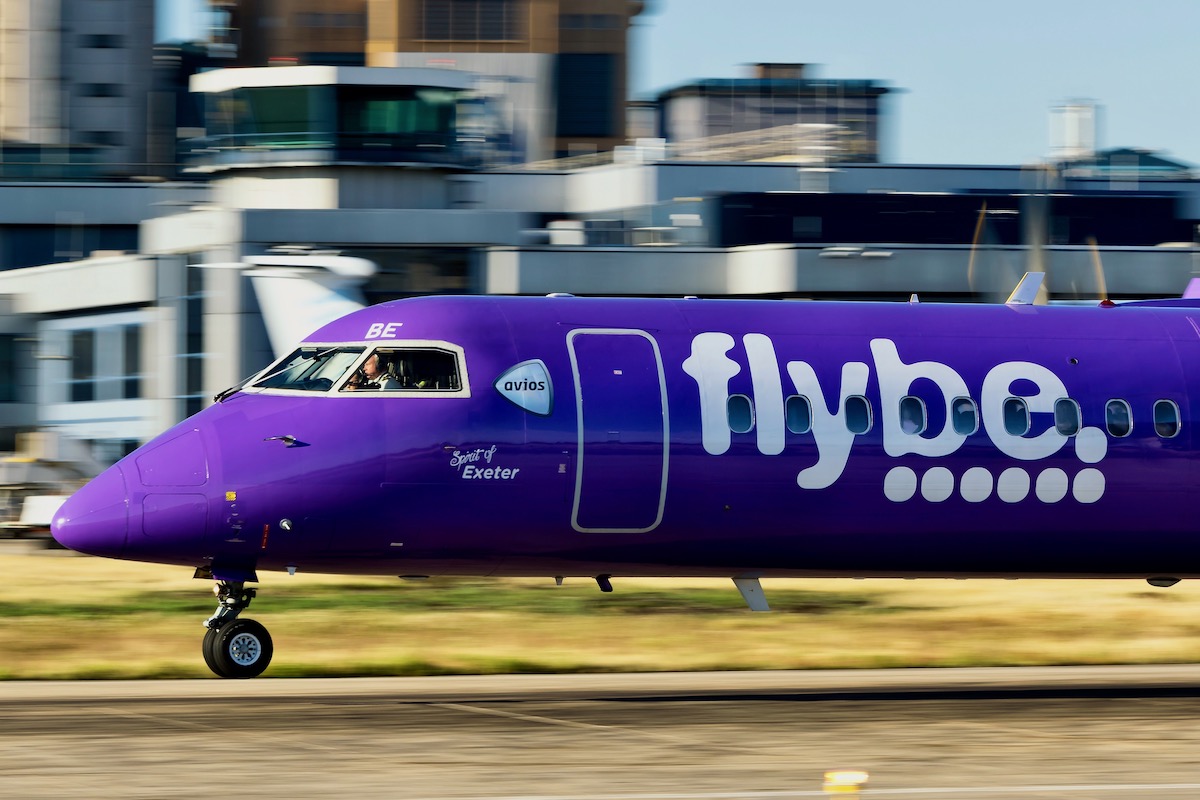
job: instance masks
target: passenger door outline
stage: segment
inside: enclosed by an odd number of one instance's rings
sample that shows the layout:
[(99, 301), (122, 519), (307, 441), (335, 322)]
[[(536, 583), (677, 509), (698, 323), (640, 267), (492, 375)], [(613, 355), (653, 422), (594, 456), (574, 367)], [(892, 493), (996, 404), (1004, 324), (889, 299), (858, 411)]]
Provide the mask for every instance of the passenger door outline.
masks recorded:
[[(577, 428), (577, 450), (575, 456), (575, 485), (571, 514), (572, 527), (580, 533), (645, 533), (653, 530), (661, 524), (664, 514), (669, 466), (670, 428), (669, 408), (664, 367), (660, 349), (654, 337), (645, 331), (636, 329), (606, 328), (584, 328), (571, 331), (566, 335), (575, 393)], [(586, 527), (580, 523), (579, 515), (584, 486), (584, 473), (586, 458), (586, 431), (584, 413), (584, 399), (579, 360), (576, 348), (576, 339), (582, 336), (629, 336), (640, 337), (648, 342), (652, 350), (659, 394), (661, 417), (662, 461), (656, 511), (653, 522), (643, 527)]]

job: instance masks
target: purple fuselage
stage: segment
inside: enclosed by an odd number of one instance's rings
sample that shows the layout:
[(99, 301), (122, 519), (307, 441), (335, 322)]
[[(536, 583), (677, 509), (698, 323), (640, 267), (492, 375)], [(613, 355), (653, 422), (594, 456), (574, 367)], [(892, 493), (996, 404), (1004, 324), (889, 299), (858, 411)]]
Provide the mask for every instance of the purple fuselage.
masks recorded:
[[(405, 300), (362, 309), (311, 334), (312, 347), (429, 347), (457, 352), (461, 383), (455, 391), (347, 392), (341, 383), (306, 391), (248, 387), (179, 424), (112, 467), (66, 502), (54, 525), (55, 537), (73, 549), (120, 558), (203, 567), (235, 580), (261, 569), (393, 575), (900, 576), (1200, 576), (1200, 536), (1185, 510), (1198, 486), (1192, 396), (1200, 392), (1200, 308), (1172, 303), (1087, 307), (550, 298), (442, 297)], [(1128, 435), (1111, 416), (1123, 403), (1133, 415)], [(1070, 404), (1075, 403), (1079, 425), (1059, 416)]]

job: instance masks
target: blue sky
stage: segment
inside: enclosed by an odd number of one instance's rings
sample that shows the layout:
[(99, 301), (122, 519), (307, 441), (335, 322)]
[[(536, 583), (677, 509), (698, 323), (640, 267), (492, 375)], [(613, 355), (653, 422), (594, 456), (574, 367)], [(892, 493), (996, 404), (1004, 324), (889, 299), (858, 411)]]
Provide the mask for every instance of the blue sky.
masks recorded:
[(657, 12), (640, 17), (634, 69), (634, 92), (642, 95), (699, 77), (734, 77), (744, 74), (742, 64), (766, 61), (815, 63), (818, 78), (875, 79), (902, 91), (891, 96), (884, 155), (887, 160), (908, 163), (1014, 164), (1038, 160), (1050, 151), (1050, 108), (1072, 98), (1089, 98), (1102, 106), (1099, 147), (1135, 146), (1165, 151), (1175, 158), (1200, 166), (1200, 3), (1195, 0), (1143, 0), (1139, 3), (1110, 0), (906, 0), (650, 0)]
[[(889, 96), (883, 143), (885, 160), (907, 163), (1013, 164), (1037, 161), (1050, 151), (1050, 108), (1072, 99), (1089, 98), (1101, 106), (1098, 144), (1102, 147), (1132, 146), (1164, 151), (1167, 156), (1200, 166), (1200, 0), (1145, 0), (1135, 3), (1107, 0), (821, 0), (648, 0), (649, 11), (638, 18), (633, 36), (632, 93), (640, 98), (696, 78), (741, 76), (750, 62), (771, 61), (809, 63), (818, 78), (877, 80), (899, 91)], [(159, 39), (198, 31), (200, 0), (160, 0)]]

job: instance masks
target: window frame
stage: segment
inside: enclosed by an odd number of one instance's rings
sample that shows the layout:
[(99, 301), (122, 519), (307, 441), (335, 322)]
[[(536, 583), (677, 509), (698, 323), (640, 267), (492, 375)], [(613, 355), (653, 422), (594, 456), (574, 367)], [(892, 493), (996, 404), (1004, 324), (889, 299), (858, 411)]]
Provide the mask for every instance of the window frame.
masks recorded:
[[(1082, 413), (1079, 403), (1071, 397), (1062, 397), (1056, 399), (1053, 407), (1054, 423), (1054, 429), (1061, 435), (1067, 438), (1077, 435), (1083, 426)], [(1060, 405), (1065, 403), (1069, 404), (1073, 408), (1074, 416), (1074, 430), (1069, 433), (1063, 430), (1059, 420), (1059, 409)]]
[[(420, 396), (444, 397), (457, 395), (463, 388), (463, 375), (461, 349), (457, 351), (443, 346), (433, 346), (393, 345), (389, 343), (369, 346), (367, 350), (352, 366), (348, 376), (337, 382), (336, 388), (340, 396), (364, 394), (393, 396), (402, 395), (407, 397)], [(400, 387), (388, 389), (368, 388), (353, 388), (348, 385), (354, 375), (371, 356), (378, 354), (386, 354), (393, 359), (404, 351), (438, 352), (452, 356), (454, 363), (454, 373), (459, 382), (458, 388), (448, 388)]]
[[(1119, 398), (1113, 398), (1106, 401), (1105, 408), (1105, 428), (1108, 435), (1114, 438), (1125, 438), (1133, 434), (1134, 426), (1134, 418), (1131, 404), (1126, 400)], [(1124, 434), (1115, 433), (1111, 422), (1108, 409), (1115, 404), (1119, 405), (1124, 408), (1127, 419), (1127, 428)]]
[[(1032, 430), (1032, 419), (1026, 398), (1010, 395), (1003, 400), (1002, 409), (1002, 420), (1005, 432), (1007, 435), (1019, 438), (1025, 437)], [(1009, 425), (1009, 404), (1013, 402), (1019, 403), (1024, 419), (1024, 427), (1021, 433), (1017, 433), (1012, 430)]]
[[(291, 396), (377, 399), (382, 397), (395, 398), (445, 398), (466, 399), (471, 397), (471, 387), (464, 347), (442, 340), (389, 340), (385, 343), (376, 341), (302, 342), (297, 347), (318, 349), (333, 348), (359, 348), (363, 350), (344, 373), (326, 390), (319, 391), (255, 386), (283, 362), (283, 358), (277, 359), (249, 379), (240, 391), (253, 394)], [(368, 389), (343, 391), (347, 383), (368, 358), (378, 350), (393, 351), (406, 349), (444, 351), (453, 354), (459, 382), (459, 389), (398, 389), (388, 390)]]
[[(874, 418), (873, 409), (869, 400), (865, 395), (850, 395), (845, 400), (842, 407), (843, 416), (846, 428), (851, 433), (856, 436), (869, 434), (874, 426)], [(849, 410), (851, 401), (861, 401), (866, 410), (866, 425), (864, 429), (859, 432), (850, 426)]]
[[(812, 407), (811, 401), (806, 395), (794, 394), (785, 398), (785, 427), (789, 433), (800, 435), (811, 433), (813, 420)], [(808, 426), (803, 430), (797, 430), (792, 427), (790, 414), (789, 410), (793, 400), (798, 401), (802, 401), (808, 410)]]
[[(899, 417), (901, 434), (913, 436), (920, 436), (928, 430), (928, 411), (924, 400), (914, 395), (906, 395), (899, 400), (897, 409)], [(917, 430), (910, 431), (905, 429), (905, 412), (904, 410), (905, 404), (910, 401), (915, 401), (919, 410), (919, 419), (920, 423)]]
[[(1173, 439), (1178, 437), (1182, 431), (1182, 420), (1180, 408), (1176, 401), (1164, 398), (1155, 401), (1153, 408), (1152, 417), (1153, 425), (1156, 436), (1161, 439)], [(1160, 430), (1160, 423), (1158, 417), (1158, 408), (1163, 405), (1167, 405), (1172, 409), (1174, 421), (1174, 431), (1169, 435), (1164, 435)]]
[[(973, 399), (968, 396), (957, 396), (951, 399), (947, 411), (949, 418), (951, 428), (957, 434), (965, 437), (973, 435), (979, 431), (980, 427), (980, 414), (978, 405)], [(959, 428), (956, 423), (955, 405), (960, 401), (964, 401), (970, 406), (973, 426), (970, 431), (964, 431)]]
[[(749, 396), (743, 393), (734, 393), (727, 397), (725, 406), (726, 410), (726, 423), (732, 433), (737, 434), (746, 434), (754, 431), (756, 424), (756, 414), (753, 401)], [(731, 407), (734, 400), (744, 400), (749, 411), (749, 426), (743, 430), (733, 426), (733, 422), (731, 414)]]

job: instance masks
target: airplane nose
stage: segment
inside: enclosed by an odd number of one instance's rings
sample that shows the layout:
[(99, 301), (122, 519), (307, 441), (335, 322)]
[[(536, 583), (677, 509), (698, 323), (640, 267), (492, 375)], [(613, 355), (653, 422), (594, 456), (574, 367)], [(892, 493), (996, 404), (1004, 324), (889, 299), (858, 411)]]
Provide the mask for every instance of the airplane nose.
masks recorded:
[(121, 467), (114, 466), (102, 473), (72, 495), (60, 508), (51, 525), (52, 536), (63, 546), (85, 554), (119, 558), (126, 545), (128, 530), (128, 494)]

